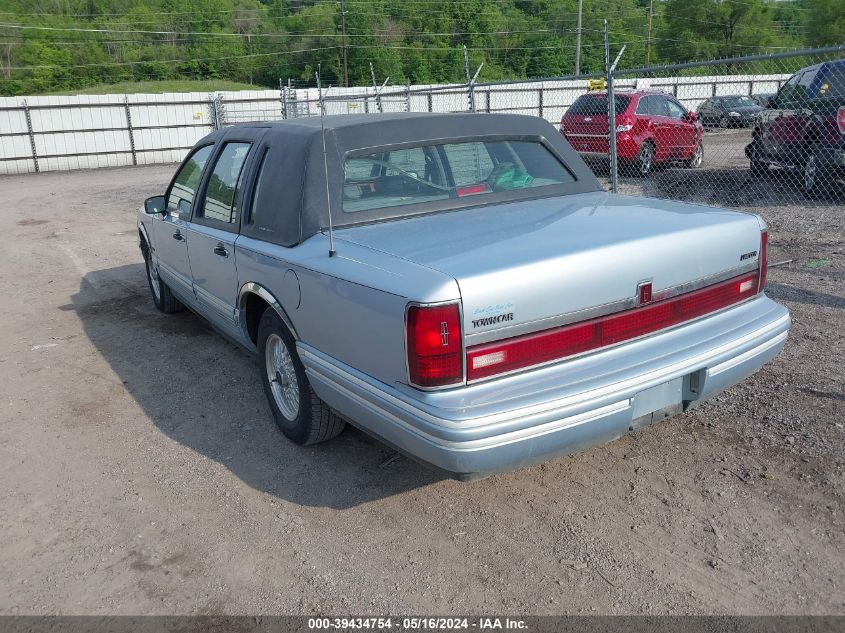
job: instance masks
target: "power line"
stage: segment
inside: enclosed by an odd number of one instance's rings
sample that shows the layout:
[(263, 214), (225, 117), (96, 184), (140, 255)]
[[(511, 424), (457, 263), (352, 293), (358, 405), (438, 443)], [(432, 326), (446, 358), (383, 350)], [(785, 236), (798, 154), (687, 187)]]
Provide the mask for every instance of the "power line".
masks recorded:
[[(333, 33), (310, 33), (306, 34), (294, 33), (246, 33), (152, 30), (119, 29), (68, 27), (54, 27), (8, 24), (0, 24), (0, 28), (6, 28), (18, 30), (31, 30), (57, 32), (104, 33), (135, 34), (166, 35), (186, 35), (220, 37), (272, 37), (285, 38), (308, 37), (343, 38), (343, 34)], [(533, 30), (496, 31), (432, 32), (412, 32), (403, 34), (407, 36), (415, 36), (500, 35), (546, 33), (557, 32), (551, 29), (535, 29)], [(397, 35), (387, 34), (358, 34), (352, 33), (345, 36), (358, 38), (379, 37), (397, 38)]]

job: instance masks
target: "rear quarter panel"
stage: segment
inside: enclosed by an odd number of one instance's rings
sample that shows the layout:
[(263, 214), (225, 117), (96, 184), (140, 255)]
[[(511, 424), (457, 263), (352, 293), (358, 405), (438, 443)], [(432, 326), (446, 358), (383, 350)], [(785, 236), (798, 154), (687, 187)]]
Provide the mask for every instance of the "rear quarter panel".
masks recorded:
[[(337, 254), (329, 258), (327, 238), (320, 233), (292, 249), (241, 236), (236, 244), (239, 284), (258, 283), (275, 296), (292, 323), (300, 342), (385, 383), (407, 383), (405, 347), (405, 308), (410, 301), (433, 302), (460, 299), (460, 293), (454, 279), (419, 265), (370, 249), (336, 240)], [(294, 271), (295, 279), (287, 271)]]

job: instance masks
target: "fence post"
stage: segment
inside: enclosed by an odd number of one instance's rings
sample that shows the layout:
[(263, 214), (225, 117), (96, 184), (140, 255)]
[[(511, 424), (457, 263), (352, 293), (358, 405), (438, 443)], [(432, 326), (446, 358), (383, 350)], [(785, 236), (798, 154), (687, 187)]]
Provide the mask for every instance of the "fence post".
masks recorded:
[(616, 138), (616, 119), (613, 75), (620, 59), (627, 45), (623, 45), (612, 64), (610, 61), (610, 51), (609, 42), (608, 21), (604, 20), (604, 27), (605, 63), (607, 86), (608, 115), (609, 122), (608, 126), (609, 140), (610, 168), (611, 191), (616, 194), (618, 190), (618, 160)]
[(475, 83), (484, 65), (484, 62), (481, 63), (473, 76), (470, 76), (468, 50), (465, 44), (463, 47), (465, 72), (467, 83), (469, 106), (469, 111), (475, 113), (476, 111), (475, 88)]
[(539, 117), (543, 119), (544, 113), (544, 87), (542, 82), (538, 91), (538, 101)]
[(615, 107), (615, 100), (613, 86), (613, 75), (611, 67), (609, 44), (608, 21), (604, 20), (604, 27), (605, 69), (607, 88), (608, 118), (608, 131), (609, 147), (610, 169), (610, 184), (612, 193), (617, 193), (618, 189), (617, 156), (616, 138)]
[(218, 130), (216, 106), (215, 98), (215, 94), (211, 91), (208, 96), (209, 103), (208, 107), (209, 109), (209, 116), (211, 124), (213, 130)]
[(410, 79), (406, 78), (406, 89), (405, 93), (406, 107), (406, 111), (410, 113), (411, 111), (411, 96)]
[(133, 166), (137, 166), (137, 157), (134, 139), (134, 133), (132, 125), (130, 107), (128, 100), (128, 96), (124, 96), (124, 100), (125, 116), (126, 117), (127, 129), (132, 157), (132, 162)]
[(26, 99), (24, 99), (23, 104), (29, 139), (31, 148), (32, 158), (34, 162), (35, 173), (40, 172), (40, 168), (36, 148), (33, 129), (30, 112)]
[(209, 104), (211, 123), (214, 130), (222, 129), (225, 125), (225, 108), (223, 96), (221, 93), (213, 93), (209, 93)]
[(429, 88), (429, 92), (427, 94), (427, 108), (429, 113), (433, 112), (433, 95), (431, 90)]
[(281, 109), (281, 114), (284, 121), (288, 118), (287, 95), (286, 90), (281, 78), (279, 80), (280, 103)]

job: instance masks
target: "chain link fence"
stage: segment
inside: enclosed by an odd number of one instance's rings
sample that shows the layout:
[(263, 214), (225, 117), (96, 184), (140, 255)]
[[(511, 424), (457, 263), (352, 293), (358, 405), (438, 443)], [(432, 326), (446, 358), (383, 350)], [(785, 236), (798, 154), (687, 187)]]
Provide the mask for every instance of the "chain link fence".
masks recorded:
[[(559, 126), (564, 137), (581, 154), (608, 188), (622, 193), (660, 197), (728, 206), (751, 207), (768, 204), (792, 204), (800, 200), (840, 196), (845, 168), (845, 46), (646, 68), (615, 70), (612, 83), (597, 75), (537, 80), (429, 86), (330, 88), (321, 97), (316, 88), (285, 86), (281, 92), (283, 117), (318, 116), (324, 107), (326, 115), (387, 112), (500, 112), (540, 116)], [(611, 130), (615, 130), (615, 161), (611, 161)], [(609, 92), (613, 95), (615, 121), (609, 116)]]
[[(613, 97), (617, 107), (615, 130), (619, 171), (618, 188), (620, 192), (694, 201), (723, 206), (752, 207), (840, 197), (845, 173), (845, 58), (845, 46), (828, 49), (739, 58), (702, 63), (619, 71), (613, 77), (621, 84), (635, 84), (633, 89), (616, 89)], [(578, 151), (582, 151), (598, 174), (611, 179), (607, 160), (602, 160), (604, 140), (593, 135), (586, 111), (598, 108), (603, 94), (584, 95), (562, 120), (562, 133)], [(679, 83), (675, 77), (681, 72), (694, 80)], [(601, 131), (607, 137), (610, 126)]]
[[(208, 94), (5, 98), (0, 105), (0, 170), (4, 173), (177, 161), (204, 133), (240, 123), (279, 120), (308, 116), (386, 112), (467, 112), (512, 113), (542, 117), (556, 125), (609, 189), (624, 193), (755, 209), (768, 205), (817, 204), (840, 200), (845, 157), (845, 50), (843, 46), (648, 68), (614, 70), (611, 83), (599, 75), (478, 83), (468, 68), (466, 84), (394, 86), (373, 76), (372, 86), (352, 88), (324, 86), (322, 93), (314, 86), (283, 80), (276, 91), (215, 92)], [(616, 141), (615, 161), (611, 161), (611, 137)], [(612, 89), (616, 118), (609, 117)]]

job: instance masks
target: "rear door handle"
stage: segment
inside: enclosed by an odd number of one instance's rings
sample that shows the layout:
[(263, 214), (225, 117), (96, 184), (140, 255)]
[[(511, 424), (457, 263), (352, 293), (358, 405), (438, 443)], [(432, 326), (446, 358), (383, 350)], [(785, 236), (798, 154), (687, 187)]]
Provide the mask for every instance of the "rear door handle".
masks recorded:
[(228, 252), (224, 246), (222, 242), (219, 242), (213, 250), (214, 254), (224, 257), (228, 257)]
[(173, 234), (173, 238), (180, 241), (184, 240), (184, 238), (180, 231), (179, 230), (175, 230), (177, 231)]

